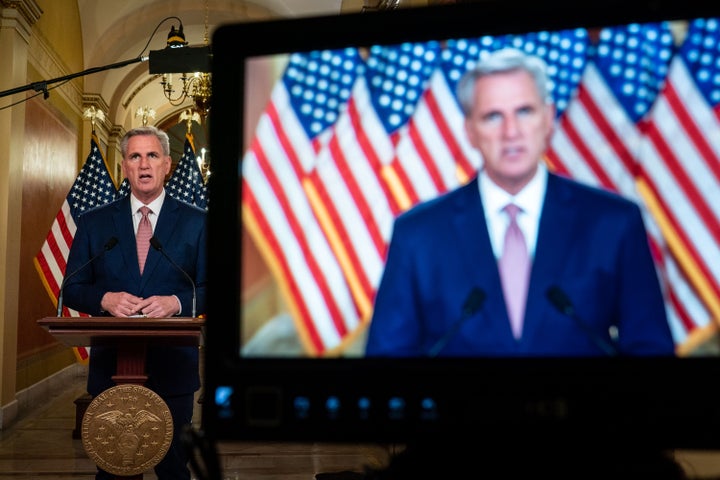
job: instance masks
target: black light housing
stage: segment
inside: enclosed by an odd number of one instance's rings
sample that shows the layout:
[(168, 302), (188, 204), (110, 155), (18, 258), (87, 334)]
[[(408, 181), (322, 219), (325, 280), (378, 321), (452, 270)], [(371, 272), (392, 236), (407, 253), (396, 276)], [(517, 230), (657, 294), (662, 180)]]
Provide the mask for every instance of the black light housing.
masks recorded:
[(173, 24), (168, 34), (166, 49), (150, 51), (149, 56), (149, 74), (155, 74), (198, 72), (206, 73), (210, 72), (210, 47), (207, 45), (195, 47), (188, 47), (182, 23), (181, 22), (177, 30)]
[(149, 51), (149, 74), (175, 73), (200, 72), (206, 73), (210, 71), (211, 59), (210, 46), (205, 46), (173, 48), (169, 47), (162, 50)]

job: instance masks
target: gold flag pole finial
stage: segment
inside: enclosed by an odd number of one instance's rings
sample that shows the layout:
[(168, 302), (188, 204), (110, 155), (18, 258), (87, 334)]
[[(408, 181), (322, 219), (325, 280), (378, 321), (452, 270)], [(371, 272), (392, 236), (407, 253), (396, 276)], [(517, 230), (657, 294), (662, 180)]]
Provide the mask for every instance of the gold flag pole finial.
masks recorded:
[(135, 117), (142, 117), (142, 126), (147, 126), (149, 117), (150, 118), (154, 119), (156, 114), (155, 110), (146, 106), (138, 108), (136, 112)]
[(185, 121), (187, 128), (187, 133), (190, 134), (192, 130), (192, 122), (194, 121), (199, 124), (201, 124), (201, 117), (198, 112), (194, 111), (190, 108), (188, 108), (181, 113), (179, 118), (180, 120), (178, 123)]
[(96, 121), (102, 121), (105, 119), (105, 115), (103, 111), (98, 109), (93, 105), (85, 109), (83, 113), (83, 118), (89, 118), (91, 122), (92, 132), (95, 133), (95, 129)]

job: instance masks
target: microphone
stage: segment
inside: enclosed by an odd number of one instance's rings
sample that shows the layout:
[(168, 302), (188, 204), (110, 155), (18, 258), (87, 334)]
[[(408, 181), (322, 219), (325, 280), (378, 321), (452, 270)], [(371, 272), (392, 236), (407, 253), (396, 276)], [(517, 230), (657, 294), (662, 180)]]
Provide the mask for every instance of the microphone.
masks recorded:
[(103, 250), (94, 256), (70, 274), (65, 276), (64, 277), (59, 290), (57, 310), (57, 317), (61, 317), (63, 306), (63, 294), (65, 285), (68, 280), (77, 274), (106, 253), (108, 251), (114, 248), (119, 242), (117, 238), (113, 236), (107, 241), (103, 247)]
[(486, 298), (485, 292), (478, 287), (473, 287), (469, 293), (463, 305), (460, 317), (451, 327), (432, 347), (428, 352), (428, 357), (436, 357), (446, 346), (459, 330), (463, 323), (478, 312), (481, 308)]
[(566, 293), (559, 287), (553, 284), (546, 292), (546, 296), (553, 306), (562, 314), (571, 318), (590, 338), (593, 342), (609, 356), (614, 356), (618, 355), (618, 351), (615, 345), (607, 341), (603, 338), (580, 318)]
[(192, 317), (195, 318), (196, 316), (196, 288), (195, 283), (188, 273), (179, 266), (164, 250), (159, 240), (155, 236), (151, 236), (150, 243), (154, 249), (158, 251), (178, 270), (186, 277), (191, 284), (193, 289), (192, 306)]

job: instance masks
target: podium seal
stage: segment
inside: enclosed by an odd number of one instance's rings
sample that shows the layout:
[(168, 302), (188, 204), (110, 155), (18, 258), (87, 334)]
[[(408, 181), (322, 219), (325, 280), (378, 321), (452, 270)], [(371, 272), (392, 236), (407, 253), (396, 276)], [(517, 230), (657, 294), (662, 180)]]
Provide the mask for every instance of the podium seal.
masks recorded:
[(162, 398), (151, 390), (141, 385), (133, 384), (122, 384), (107, 389), (91, 401), (83, 417), (81, 436), (84, 449), (90, 458), (102, 469), (117, 476), (134, 476), (150, 470), (162, 460), (169, 449), (173, 435), (173, 423), (171, 413)]

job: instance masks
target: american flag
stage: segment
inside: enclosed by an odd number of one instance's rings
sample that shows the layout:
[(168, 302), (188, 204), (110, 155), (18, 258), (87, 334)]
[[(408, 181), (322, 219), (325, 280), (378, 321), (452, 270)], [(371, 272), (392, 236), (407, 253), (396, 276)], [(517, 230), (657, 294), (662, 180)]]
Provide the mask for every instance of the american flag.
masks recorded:
[[(642, 122), (643, 135), (639, 159), (640, 164), (639, 183), (643, 196), (667, 244), (668, 254), (675, 262), (674, 275), (692, 288), (688, 291), (676, 289), (671, 292), (672, 298), (682, 310), (680, 327), (689, 333), (687, 349), (706, 340), (709, 333), (715, 332), (720, 313), (720, 198), (720, 122), (717, 115), (720, 110), (720, 67), (717, 60), (720, 55), (720, 19), (696, 19), (690, 23), (678, 54), (673, 57), (665, 83), (646, 121)], [(692, 294), (698, 301), (686, 304), (686, 297)]]
[(130, 193), (131, 189), (128, 178), (123, 178), (123, 179), (119, 187), (116, 195), (116, 199), (118, 199), (126, 196)]
[[(64, 277), (67, 259), (76, 230), (75, 219), (84, 212), (114, 200), (117, 192), (105, 159), (98, 146), (98, 139), (93, 131), (88, 156), (57, 214), (40, 250), (34, 259), (34, 264), (51, 299), (57, 304), (60, 287)], [(82, 364), (88, 361), (88, 347), (74, 347), (75, 354)], [(63, 306), (62, 316), (86, 316), (87, 315)]]
[(196, 158), (193, 134), (187, 133), (185, 138), (183, 154), (179, 160), (171, 176), (166, 183), (165, 187), (169, 195), (177, 199), (205, 209), (207, 209), (209, 200), (207, 187), (205, 183)]
[[(347, 69), (338, 69), (337, 51), (293, 55), (277, 85), (242, 164), (243, 221), (280, 284), (308, 354), (319, 356), (341, 350), (368, 323), (394, 217), (403, 210), (467, 181), (483, 162), (467, 145), (454, 89), (461, 74), (486, 52), (511, 45), (542, 57), (548, 64), (557, 110), (557, 130), (546, 160), (551, 170), (621, 193), (637, 201), (644, 209), (649, 238), (666, 293), (668, 314), (676, 343), (682, 347), (718, 317), (718, 264), (708, 260), (719, 256), (718, 205), (711, 202), (718, 185), (718, 117), (711, 112), (720, 99), (716, 84), (705, 97), (696, 86), (705, 114), (689, 114), (705, 123), (684, 134), (698, 145), (690, 160), (686, 151), (674, 158), (658, 139), (681, 148), (690, 142), (675, 142), (676, 133), (650, 135), (664, 126), (653, 117), (667, 121), (668, 113), (655, 114), (659, 100), (673, 94), (674, 70), (688, 69), (686, 55), (702, 66), (691, 82), (720, 78), (703, 60), (698, 45), (718, 47), (717, 21), (705, 21), (701, 38), (692, 24), (681, 53), (691, 41), (697, 46), (685, 55), (677, 55), (678, 25), (665, 23), (621, 26), (594, 31), (574, 30), (400, 45), (392, 47), (373, 47), (366, 51), (343, 50)], [(334, 80), (298, 73), (297, 65), (314, 63), (317, 72), (332, 71), (338, 76)], [(683, 205), (658, 205), (684, 191), (688, 201)], [(682, 127), (689, 128), (675, 101), (671, 111)], [(704, 163), (697, 176), (686, 171), (696, 162)], [(689, 101), (687, 79), (679, 96)], [(316, 118), (325, 120), (313, 131), (308, 126)], [(670, 208), (684, 208), (693, 214), (674, 212)], [(332, 92), (344, 92), (326, 102)]]
[[(346, 310), (351, 319), (358, 317), (343, 267), (354, 263), (348, 257), (334, 253), (332, 244), (341, 245), (341, 235), (334, 229), (333, 212), (323, 211), (325, 193), (316, 170), (319, 152), (326, 145), (331, 134), (330, 129), (337, 121), (341, 111), (350, 98), (352, 87), (360, 74), (363, 63), (359, 51), (351, 49), (290, 55), (284, 74), (273, 90), (271, 100), (259, 121), (254, 139), (243, 160), (242, 199), (244, 225), (262, 242), (258, 244), (279, 279), (295, 318), (306, 327), (299, 330), (307, 345), (315, 345), (314, 350), (320, 352), (328, 345), (341, 343), (343, 330), (334, 325)], [(315, 320), (320, 318), (333, 338), (325, 339), (320, 332), (323, 326), (315, 327)]]
[[(684, 343), (690, 330), (695, 326), (688, 322), (687, 309), (702, 310), (702, 305), (679, 271), (674, 257), (668, 253), (665, 240), (638, 187), (639, 175), (638, 155), (643, 136), (639, 125), (655, 102), (666, 78), (675, 47), (675, 40), (670, 23), (652, 23), (641, 25), (637, 24), (603, 29), (597, 33), (598, 39), (592, 48), (590, 59), (576, 96), (560, 123), (549, 153), (549, 163), (557, 170), (584, 182), (618, 192), (642, 205), (646, 225), (661, 281), (665, 290), (666, 310), (676, 343)], [(696, 321), (707, 321), (707, 315), (696, 315)]]
[(411, 117), (437, 61), (439, 44), (432, 42), (385, 47), (371, 47), (355, 81), (350, 96), (336, 122), (331, 126), (329, 140), (317, 156), (317, 161), (309, 176), (315, 190), (322, 193), (320, 202), (313, 202), (314, 213), (324, 219), (320, 227), (341, 269), (342, 277), (328, 284), (329, 289), (346, 288), (349, 295), (337, 309), (322, 313), (311, 303), (311, 321), (303, 323), (303, 328), (311, 333), (313, 351), (322, 352), (330, 345), (336, 345), (358, 328), (371, 313), (375, 287), (381, 274), (393, 217), (401, 211), (397, 190), (402, 187), (402, 173), (393, 163), (399, 130)]

